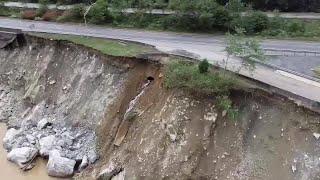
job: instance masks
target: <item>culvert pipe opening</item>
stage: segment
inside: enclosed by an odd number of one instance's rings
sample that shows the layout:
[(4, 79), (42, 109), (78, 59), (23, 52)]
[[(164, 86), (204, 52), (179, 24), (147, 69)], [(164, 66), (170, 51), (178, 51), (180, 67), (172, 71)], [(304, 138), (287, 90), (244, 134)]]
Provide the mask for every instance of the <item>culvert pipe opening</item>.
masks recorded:
[(150, 76), (148, 76), (147, 79), (149, 81), (154, 81), (154, 77)]

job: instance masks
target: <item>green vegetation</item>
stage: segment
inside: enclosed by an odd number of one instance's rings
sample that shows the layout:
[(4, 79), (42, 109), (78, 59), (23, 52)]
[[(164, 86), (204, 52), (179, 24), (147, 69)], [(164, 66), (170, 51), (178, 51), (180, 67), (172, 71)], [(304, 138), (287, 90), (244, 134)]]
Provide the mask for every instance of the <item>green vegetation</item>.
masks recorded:
[[(320, 12), (320, 2), (317, 0), (216, 0), (214, 2), (222, 6), (233, 4), (237, 4), (240, 2), (247, 6), (251, 6), (256, 9), (263, 10), (278, 10), (288, 12)], [(198, 5), (197, 1), (185, 0), (107, 0), (107, 2), (115, 6), (127, 7), (132, 8), (150, 8), (148, 9), (155, 8), (171, 8), (177, 6), (190, 11), (193, 7), (197, 7)], [(79, 3), (88, 4), (93, 3), (97, 0), (50, 0), (47, 2), (55, 4), (72, 4)], [(41, 0), (13, 0), (20, 2), (29, 2), (34, 3), (41, 2)], [(1, 1), (9, 1), (11, 0), (0, 0)], [(212, 2), (211, 0), (206, 2)]]
[(95, 38), (82, 36), (66, 35), (50, 34), (46, 34), (32, 33), (31, 35), (40, 37), (45, 38), (57, 40), (64, 40), (68, 41), (95, 49), (105, 54), (115, 56), (119, 56), (134, 57), (141, 54), (153, 52), (155, 51), (152, 47), (148, 46), (140, 45), (140, 44), (111, 40), (99, 38)]
[[(320, 21), (313, 21), (291, 20), (282, 18), (278, 16), (269, 19), (264, 13), (258, 11), (252, 10), (248, 4), (244, 3), (249, 1), (229, 0), (199, 0), (195, 1), (185, 0), (138, 0), (96, 0), (92, 5), (88, 0), (78, 1), (83, 3), (75, 5), (72, 9), (66, 11), (61, 15), (53, 12), (46, 14), (47, 9), (46, 7), (47, 3), (53, 3), (57, 1), (37, 0), (41, 2), (41, 8), (34, 13), (29, 10), (22, 13), (22, 17), (28, 19), (44, 19), (45, 13), (47, 20), (56, 20), (62, 22), (82, 22), (95, 24), (108, 25), (120, 27), (126, 27), (143, 28), (157, 30), (185, 31), (192, 32), (227, 32), (234, 33), (239, 28), (244, 29), (245, 34), (255, 36), (285, 38), (301, 38), (313, 40), (320, 40)], [(153, 8), (169, 10), (173, 10), (176, 14), (166, 15), (154, 15), (146, 13)], [(136, 8), (138, 12), (131, 14), (122, 12), (128, 8)], [(0, 11), (0, 15), (6, 16), (10, 16), (11, 12), (7, 10)], [(59, 0), (57, 4), (68, 4), (74, 1), (65, 1)], [(87, 4), (91, 4), (89, 10), (87, 8)], [(109, 8), (114, 10), (110, 12)], [(242, 14), (247, 11), (246, 15)], [(258, 2), (261, 4), (263, 0)], [(270, 4), (268, 1), (264, 3)]]
[(232, 89), (241, 89), (241, 83), (236, 81), (234, 75), (227, 70), (229, 57), (232, 56), (236, 56), (242, 58), (242, 63), (239, 70), (244, 67), (253, 72), (255, 69), (255, 64), (257, 61), (261, 61), (265, 59), (265, 57), (258, 40), (254, 38), (246, 38), (244, 34), (244, 30), (239, 27), (234, 35), (228, 34), (228, 38), (226, 50), (228, 54), (224, 69), (218, 70), (210, 68), (210, 65), (207, 60), (203, 60), (197, 65), (190, 63), (178, 61), (173, 61), (167, 66), (165, 80), (166, 87), (171, 88), (181, 88), (193, 92), (205, 94), (214, 94), (217, 98), (217, 107), (226, 112), (230, 119), (235, 119), (238, 115), (238, 110), (232, 106), (232, 102), (229, 97), (230, 91)]
[(202, 73), (207, 73), (209, 69), (210, 64), (209, 63), (206, 59), (202, 61), (201, 61), (198, 66), (199, 72)]
[(320, 77), (320, 66), (318, 67), (317, 67), (314, 69), (312, 70), (314, 71), (316, 75)]
[(42, 17), (48, 10), (48, 6), (47, 6), (49, 2), (47, 1), (49, 0), (39, 0), (40, 5), (39, 9), (36, 10), (36, 16), (38, 17)]
[(107, 4), (106, 0), (97, 0), (95, 4), (89, 10), (87, 15), (90, 23), (99, 24), (104, 24), (110, 22), (111, 22), (112, 18), (108, 9), (108, 2)]
[(181, 88), (189, 90), (193, 92), (196, 92), (210, 94), (227, 94), (230, 89), (233, 85), (233, 79), (224, 77), (219, 71), (212, 71), (209, 73), (200, 73), (197, 65), (192, 64), (178, 61), (174, 61), (168, 65), (166, 72), (166, 79), (165, 83), (167, 88)]
[(242, 67), (244, 67), (252, 72), (255, 68), (255, 63), (258, 61), (264, 61), (266, 58), (262, 49), (261, 50), (260, 42), (255, 38), (247, 38), (244, 33), (244, 29), (238, 28), (235, 34), (227, 34), (227, 44), (226, 51), (228, 54), (225, 66), (225, 70), (228, 64), (229, 57), (233, 55), (233, 56), (240, 57), (242, 60), (242, 65), (238, 71), (240, 71)]
[(67, 21), (76, 22), (82, 22), (84, 17), (85, 9), (85, 5), (83, 4), (78, 4), (74, 6), (72, 6), (74, 7), (69, 10), (64, 12), (57, 20), (57, 21), (62, 22), (69, 22)]
[(214, 95), (219, 98), (217, 98), (217, 102), (218, 108), (226, 111), (228, 115), (231, 119), (235, 119), (237, 110), (232, 107), (232, 103), (229, 97), (230, 90), (236, 86), (235, 79), (231, 76), (225, 76), (225, 73), (221, 73), (221, 71), (210, 69), (210, 71), (206, 73), (201, 73), (199, 69), (200, 65), (196, 65), (191, 63), (173, 60), (172, 62), (168, 64), (165, 74), (165, 84), (167, 88), (177, 88), (184, 89), (191, 92), (201, 94), (205, 94)]
[(16, 17), (20, 17), (20, 9), (11, 8), (0, 6), (0, 16)]
[(308, 40), (319, 40), (320, 36), (320, 21), (304, 22), (306, 21), (298, 20), (286, 20), (278, 16), (275, 17), (270, 19), (269, 27), (257, 35), (260, 35), (266, 37), (288, 38), (292, 37), (297, 38), (302, 38)]
[(227, 96), (218, 96), (217, 101), (217, 107), (222, 110), (225, 111), (230, 119), (234, 120), (238, 117), (239, 113), (238, 109), (233, 107), (232, 104), (232, 103), (231, 99)]
[[(265, 10), (279, 10), (288, 12), (292, 11), (293, 12), (310, 12), (308, 11), (319, 12), (320, 10), (320, 1), (316, 0), (245, 0), (243, 1), (249, 4), (252, 4), (253, 7), (258, 9)], [(226, 0), (221, 0), (224, 1), (228, 1)]]

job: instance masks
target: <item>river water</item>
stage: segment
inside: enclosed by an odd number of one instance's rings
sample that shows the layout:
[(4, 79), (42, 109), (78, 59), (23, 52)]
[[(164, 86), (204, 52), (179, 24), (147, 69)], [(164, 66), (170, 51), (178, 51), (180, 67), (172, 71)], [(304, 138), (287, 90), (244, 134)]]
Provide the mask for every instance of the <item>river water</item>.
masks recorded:
[(32, 170), (25, 172), (21, 170), (14, 164), (6, 160), (7, 153), (3, 147), (2, 144), (2, 140), (6, 132), (7, 128), (5, 124), (1, 123), (0, 124), (0, 140), (1, 144), (0, 151), (0, 171), (1, 175), (0, 179), (17, 180), (53, 180), (57, 178), (55, 178), (49, 177), (46, 172), (46, 161), (42, 160), (43, 159), (38, 159), (36, 165)]

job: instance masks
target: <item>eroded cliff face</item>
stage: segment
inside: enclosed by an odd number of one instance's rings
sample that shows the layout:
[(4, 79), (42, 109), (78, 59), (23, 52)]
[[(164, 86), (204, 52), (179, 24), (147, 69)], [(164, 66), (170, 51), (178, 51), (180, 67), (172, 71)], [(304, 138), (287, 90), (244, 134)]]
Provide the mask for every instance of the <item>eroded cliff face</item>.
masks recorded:
[[(312, 134), (319, 131), (319, 115), (298, 107), (284, 98), (255, 91), (249, 92), (235, 91), (231, 94), (234, 104), (239, 110), (239, 114), (235, 121), (230, 120), (223, 111), (216, 107), (215, 97), (188, 93), (181, 90), (169, 90), (164, 87), (164, 75), (163, 66), (157, 62), (132, 58), (111, 58), (89, 49), (64, 42), (49, 41), (28, 37), (26, 45), (19, 48), (0, 50), (0, 120), (8, 123), (10, 133), (5, 137), (4, 145), (8, 151), (20, 148), (35, 156), (49, 156), (50, 166), (58, 165), (63, 166), (59, 162), (64, 161), (63, 169), (52, 169), (51, 175), (61, 174), (70, 175), (70, 169), (80, 173), (74, 177), (81, 179), (252, 179), (319, 179), (319, 162), (320, 143)], [(32, 167), (31, 163), (18, 160), (18, 164), (25, 169)]]
[[(1, 50), (0, 56), (1, 64), (0, 68), (2, 96), (8, 97), (8, 103), (2, 103), (6, 106), (10, 107), (14, 113), (9, 114), (3, 111), (8, 108), (1, 108), (1, 119), (15, 125), (22, 121), (17, 116), (21, 115), (23, 111), (29, 108), (33, 109), (35, 105), (42, 104), (46, 107), (39, 107), (41, 112), (53, 119), (66, 123), (82, 123), (94, 128), (102, 118), (105, 110), (117, 97), (121, 91), (124, 81), (128, 74), (126, 69), (122, 67), (113, 66), (108, 63), (111, 59), (104, 58), (79, 47), (66, 45), (66, 43), (53, 42), (30, 38), (28, 44), (20, 48), (9, 50)], [(35, 121), (43, 117), (38, 117)], [(9, 103), (14, 101), (17, 103)]]
[(320, 174), (317, 168), (320, 164), (318, 157), (320, 142), (312, 135), (319, 130), (319, 115), (298, 107), (282, 98), (262, 93), (253, 93), (233, 92), (232, 96), (235, 106), (239, 108), (239, 115), (235, 122), (231, 120), (215, 106), (215, 96), (201, 96), (179, 91), (168, 91), (156, 82), (148, 90), (140, 101), (138, 108), (140, 114), (130, 126), (127, 136), (121, 145), (117, 147), (112, 144), (106, 144), (102, 150), (104, 156), (98, 164), (95, 170), (89, 171), (85, 178), (98, 176), (104, 173), (104, 178), (112, 176), (119, 178), (123, 176), (127, 179), (271, 179), (318, 179)]
[[(84, 166), (94, 163), (99, 157), (96, 147), (97, 138), (95, 130), (107, 116), (106, 112), (111, 106), (124, 98), (129, 102), (135, 94), (137, 89), (147, 76), (144, 72), (156, 70), (155, 66), (146, 64), (143, 60), (124, 58), (117, 58), (107, 57), (85, 48), (63, 42), (50, 41), (31, 37), (27, 37), (26, 45), (15, 48), (10, 47), (0, 50), (0, 122), (6, 122), (10, 129), (5, 137), (4, 146), (9, 153), (15, 149), (24, 150), (24, 155), (30, 156), (27, 161), (11, 160), (24, 169), (32, 168), (31, 161), (39, 154), (43, 157), (49, 157), (50, 163), (50, 151), (55, 149), (59, 150), (60, 156), (75, 160), (69, 164), (77, 171), (86, 167), (79, 167), (82, 161)], [(128, 86), (132, 87), (129, 92), (124, 93)], [(142, 73), (135, 70), (143, 68), (143, 72)], [(69, 171), (68, 175), (73, 173), (73, 168)]]

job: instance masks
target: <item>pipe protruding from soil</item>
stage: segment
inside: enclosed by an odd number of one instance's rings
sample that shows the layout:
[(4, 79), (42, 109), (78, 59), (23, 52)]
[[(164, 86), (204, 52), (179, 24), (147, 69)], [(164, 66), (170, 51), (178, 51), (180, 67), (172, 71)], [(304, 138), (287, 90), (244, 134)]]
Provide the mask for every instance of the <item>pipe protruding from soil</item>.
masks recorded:
[(147, 79), (149, 81), (154, 81), (154, 77), (150, 76), (148, 76)]

